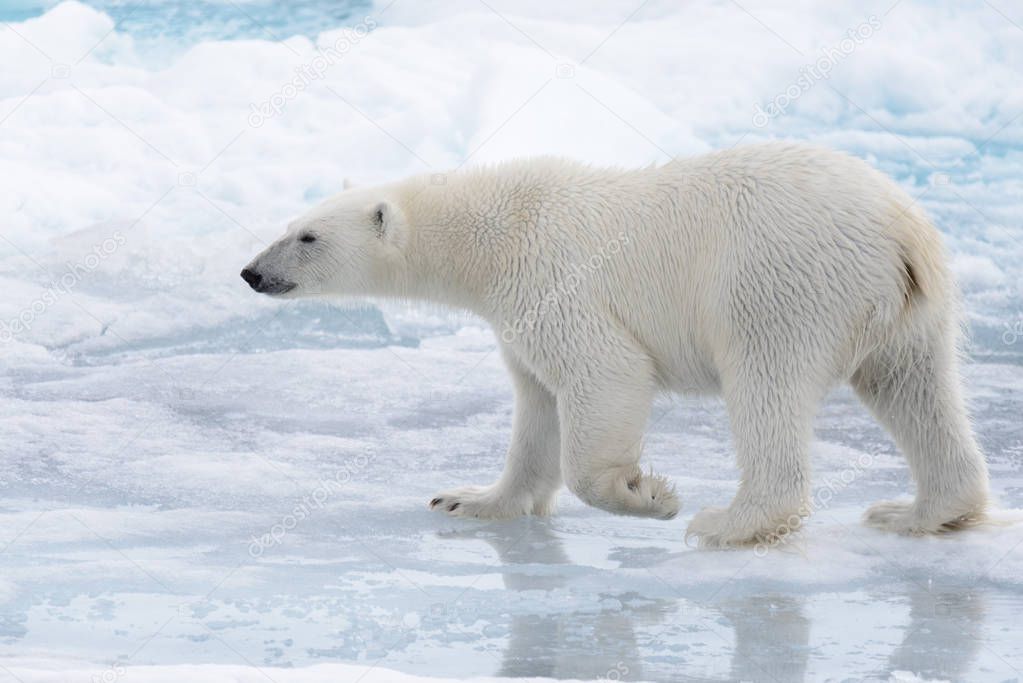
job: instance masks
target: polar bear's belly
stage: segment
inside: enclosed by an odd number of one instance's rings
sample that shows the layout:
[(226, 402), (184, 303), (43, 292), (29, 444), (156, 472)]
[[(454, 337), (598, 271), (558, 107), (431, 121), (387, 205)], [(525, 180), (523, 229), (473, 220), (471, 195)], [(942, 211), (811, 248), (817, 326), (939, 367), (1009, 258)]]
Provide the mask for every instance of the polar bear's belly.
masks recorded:
[(674, 348), (651, 349), (658, 372), (658, 382), (665, 391), (689, 394), (720, 394), (720, 381), (719, 374), (709, 354), (699, 348), (695, 342), (685, 334)]

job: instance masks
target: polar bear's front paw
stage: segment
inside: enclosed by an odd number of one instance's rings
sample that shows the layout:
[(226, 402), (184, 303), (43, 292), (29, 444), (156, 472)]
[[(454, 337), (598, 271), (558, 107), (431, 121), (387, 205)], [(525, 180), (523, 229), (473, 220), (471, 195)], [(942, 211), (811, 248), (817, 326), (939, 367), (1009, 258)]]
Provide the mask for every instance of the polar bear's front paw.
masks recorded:
[(433, 497), (429, 504), (429, 508), (452, 516), (485, 519), (501, 519), (517, 517), (530, 513), (533, 506), (530, 496), (510, 496), (499, 490), (495, 484), (490, 486), (467, 486), (440, 493)]
[(782, 537), (800, 528), (801, 516), (793, 514), (785, 523), (773, 524), (767, 522), (765, 517), (751, 509), (740, 515), (732, 508), (705, 508), (694, 516), (687, 528), (686, 539), (697, 537), (700, 548), (725, 548), (764, 544), (774, 545)]

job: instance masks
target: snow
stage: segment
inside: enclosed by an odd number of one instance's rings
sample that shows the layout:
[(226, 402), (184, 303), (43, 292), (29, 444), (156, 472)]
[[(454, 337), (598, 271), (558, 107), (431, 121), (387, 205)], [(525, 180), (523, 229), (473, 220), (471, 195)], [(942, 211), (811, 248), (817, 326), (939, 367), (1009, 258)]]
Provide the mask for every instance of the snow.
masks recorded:
[[(1023, 644), (1016, 624), (1023, 601), (1023, 305), (1023, 91), (1018, 86), (1023, 16), (1009, 4), (745, 2), (479, 2), (287, 3), (291, 11), (259, 0), (241, 4), (16, 3), (0, 9), (0, 86), (0, 599), (0, 680), (412, 680), (518, 676), (588, 680), (771, 679), (1005, 680), (1023, 676)], [(808, 140), (858, 153), (898, 180), (929, 211), (945, 234), (972, 331), (966, 382), (1000, 508), (995, 525), (943, 538), (903, 539), (868, 530), (857, 519), (869, 502), (910, 494), (908, 471), (888, 438), (845, 389), (834, 393), (822, 412), (813, 449), (818, 508), (803, 533), (769, 552), (700, 552), (683, 542), (684, 525), (697, 509), (727, 503), (737, 480), (720, 401), (677, 397), (657, 404), (644, 459), (676, 480), (685, 508), (674, 522), (617, 518), (586, 507), (564, 492), (557, 517), (492, 523), (450, 520), (425, 509), (435, 491), (496, 478), (509, 432), (513, 397), (490, 332), (464, 313), (392, 303), (343, 307), (323, 302), (278, 303), (250, 293), (236, 273), (296, 213), (351, 180), (363, 184), (530, 154), (552, 153), (626, 167), (774, 137)], [(814, 81), (763, 126), (753, 118), (824, 57), (831, 77)], [(877, 28), (846, 51), (841, 41), (874, 16)]]

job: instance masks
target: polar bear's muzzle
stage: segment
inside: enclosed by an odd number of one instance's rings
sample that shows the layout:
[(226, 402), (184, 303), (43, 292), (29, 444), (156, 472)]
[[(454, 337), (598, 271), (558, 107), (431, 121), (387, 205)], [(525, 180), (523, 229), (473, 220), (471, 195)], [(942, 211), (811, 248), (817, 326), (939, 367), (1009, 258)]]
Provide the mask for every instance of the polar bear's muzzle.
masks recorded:
[(296, 287), (296, 283), (281, 280), (273, 278), (265, 278), (259, 273), (249, 268), (246, 268), (241, 271), (240, 275), (250, 286), (254, 290), (260, 293), (271, 295), (282, 294), (290, 291)]

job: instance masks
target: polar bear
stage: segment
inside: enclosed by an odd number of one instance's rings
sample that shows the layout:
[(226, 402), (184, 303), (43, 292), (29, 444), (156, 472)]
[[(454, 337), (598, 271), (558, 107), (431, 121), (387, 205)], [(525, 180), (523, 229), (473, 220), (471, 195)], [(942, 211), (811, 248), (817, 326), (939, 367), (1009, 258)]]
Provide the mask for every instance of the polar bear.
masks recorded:
[(972, 435), (957, 372), (957, 297), (938, 233), (908, 195), (868, 164), (844, 154), (802, 145), (775, 143), (744, 147), (636, 170), (600, 169), (553, 158), (532, 159), (344, 191), (306, 213), (241, 272), (257, 292), (283, 297), (327, 295), (421, 299), (467, 309), (492, 324), (517, 394), (513, 432), (503, 475), (492, 485), (457, 488), (435, 495), (429, 506), (455, 516), (491, 518), (549, 514), (562, 483), (586, 503), (613, 513), (671, 519), (680, 505), (670, 482), (640, 468), (641, 441), (655, 395), (661, 392), (719, 393), (725, 400), (742, 477), (728, 508), (701, 510), (686, 530), (706, 547), (768, 542), (793, 529), (807, 513), (811, 479), (808, 455), (813, 419), (826, 393), (839, 382), (849, 382), (906, 454), (917, 487), (914, 502), (882, 502), (865, 513), (866, 524), (901, 533), (937, 532), (976, 524), (984, 518), (988, 488), (987, 466)]

